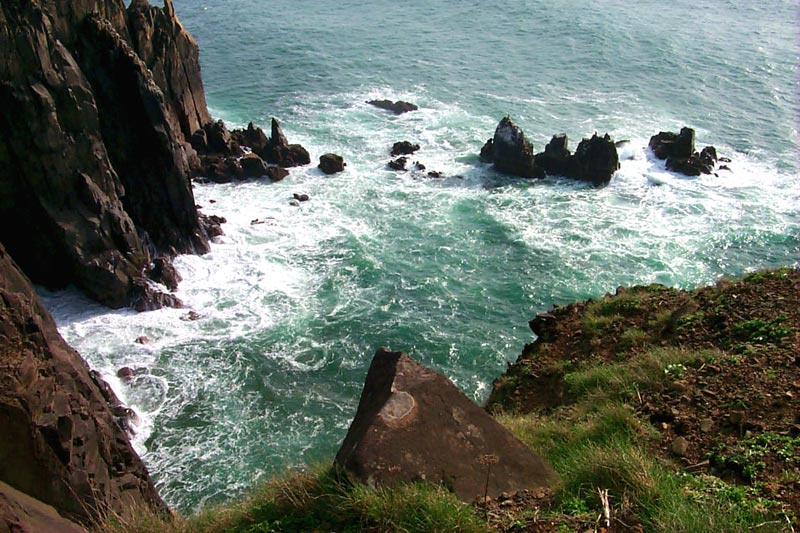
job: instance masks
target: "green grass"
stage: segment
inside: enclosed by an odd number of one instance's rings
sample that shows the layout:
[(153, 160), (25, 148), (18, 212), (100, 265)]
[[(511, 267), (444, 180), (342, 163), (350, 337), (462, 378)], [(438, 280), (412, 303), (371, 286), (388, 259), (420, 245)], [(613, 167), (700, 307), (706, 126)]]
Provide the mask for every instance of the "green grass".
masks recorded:
[(417, 532), (432, 531), (487, 532), (486, 522), (474, 512), (473, 508), (464, 504), (443, 488), (427, 484), (404, 484), (388, 488), (373, 488), (343, 479), (329, 466), (318, 465), (305, 472), (288, 472), (253, 488), (245, 499), (204, 510), (196, 515), (186, 518), (178, 516), (166, 519), (138, 509), (131, 518), (111, 517), (96, 530), (111, 533), (215, 533), (220, 532), (253, 533), (331, 531), (342, 532), (375, 531)]
[[(719, 356), (715, 351), (698, 352), (675, 349), (654, 349), (623, 362), (598, 365), (568, 373), (564, 376), (574, 403), (545, 416), (532, 414), (523, 415), (503, 414), (498, 419), (524, 442), (548, 459), (562, 478), (555, 492), (553, 516), (596, 517), (602, 510), (598, 496), (598, 489), (608, 490), (612, 501), (612, 514), (637, 517), (646, 531), (722, 532), (727, 531), (782, 531), (787, 525), (785, 511), (779, 503), (758, 496), (753, 488), (732, 486), (716, 478), (695, 476), (678, 471), (675, 466), (656, 457), (649, 446), (658, 433), (640, 418), (632, 407), (640, 392), (675, 379), (676, 369), (687, 369)], [(790, 443), (781, 442), (785, 454)]]

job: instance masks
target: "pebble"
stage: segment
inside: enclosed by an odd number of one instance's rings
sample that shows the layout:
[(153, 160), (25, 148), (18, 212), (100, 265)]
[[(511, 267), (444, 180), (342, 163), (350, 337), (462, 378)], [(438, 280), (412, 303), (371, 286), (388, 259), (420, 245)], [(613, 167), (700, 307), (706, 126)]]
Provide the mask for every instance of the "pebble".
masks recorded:
[(706, 418), (700, 421), (700, 428), (701, 432), (706, 433), (710, 432), (713, 427), (714, 424), (712, 419), (710, 418)]
[(674, 439), (671, 445), (671, 451), (676, 455), (681, 456), (685, 456), (688, 450), (689, 444), (687, 440), (683, 437), (678, 437)]

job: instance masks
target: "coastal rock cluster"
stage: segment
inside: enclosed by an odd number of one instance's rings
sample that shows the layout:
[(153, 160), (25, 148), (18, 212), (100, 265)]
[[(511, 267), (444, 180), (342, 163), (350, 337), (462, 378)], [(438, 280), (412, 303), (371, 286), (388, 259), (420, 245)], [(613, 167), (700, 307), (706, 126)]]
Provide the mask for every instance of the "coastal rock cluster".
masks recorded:
[(716, 166), (718, 159), (715, 147), (707, 146), (698, 153), (695, 149), (695, 130), (684, 126), (677, 134), (673, 132), (660, 132), (652, 137), (649, 142), (649, 147), (657, 159), (666, 160), (666, 169), (689, 176), (698, 176), (702, 174), (711, 174)]
[(574, 154), (569, 152), (567, 135), (554, 135), (542, 153), (534, 154), (533, 142), (529, 141), (522, 130), (508, 117), (504, 117), (497, 126), (493, 137), (486, 142), (480, 152), (480, 156), (483, 161), (493, 163), (495, 168), (500, 172), (525, 178), (543, 178), (549, 175), (561, 176), (589, 182), (597, 186), (607, 184), (619, 168), (619, 158), (616, 147), (608, 134), (601, 137), (595, 133), (591, 138), (581, 140)]

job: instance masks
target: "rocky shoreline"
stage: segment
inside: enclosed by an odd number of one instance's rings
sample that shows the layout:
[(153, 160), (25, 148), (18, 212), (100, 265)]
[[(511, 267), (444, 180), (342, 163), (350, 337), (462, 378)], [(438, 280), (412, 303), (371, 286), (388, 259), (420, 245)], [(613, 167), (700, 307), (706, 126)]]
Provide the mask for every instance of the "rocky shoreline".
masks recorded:
[[(162, 515), (169, 512), (129, 442), (124, 426), (130, 414), (109, 388), (60, 337), (53, 321), (35, 293), (32, 282), (55, 289), (74, 284), (89, 297), (112, 308), (131, 307), (140, 311), (183, 305), (173, 293), (182, 279), (172, 264), (174, 255), (209, 252), (210, 240), (222, 233), (223, 217), (201, 213), (193, 198), (192, 181), (223, 183), (251, 179), (283, 180), (291, 168), (311, 164), (312, 157), (302, 145), (290, 143), (276, 118), (271, 120), (269, 136), (257, 125), (231, 130), (210, 116), (205, 99), (196, 43), (179, 22), (170, 0), (161, 7), (135, 0), (126, 8), (122, 0), (88, 0), (79, 2), (35, 1), (0, 5), (0, 53), (6, 60), (0, 64), (0, 196), (0, 333), (3, 373), (0, 389), (0, 429), (7, 435), (0, 448), (0, 483), (0, 510), (5, 521), (23, 532), (41, 530), (40, 519), (59, 530), (82, 527), (58, 522), (58, 516), (87, 525), (111, 513), (123, 515), (140, 506)], [(620, 165), (616, 143), (607, 135), (583, 139), (571, 154), (566, 135), (555, 135), (540, 154), (513, 120), (505, 116), (481, 151), (481, 159), (503, 173), (524, 178), (565, 177), (601, 186), (609, 182)], [(685, 127), (679, 134), (663, 132), (651, 138), (650, 149), (671, 170), (689, 175), (713, 172), (718, 160), (713, 146), (696, 153), (693, 130)], [(412, 141), (400, 141), (391, 146), (389, 169), (408, 171), (409, 157), (422, 148)], [(337, 153), (320, 155), (318, 169), (327, 176), (345, 171), (346, 163)], [(395, 115), (417, 111), (416, 104), (378, 100), (367, 103)], [(413, 162), (413, 172), (426, 171), (424, 163)], [(425, 176), (438, 179), (444, 175), (432, 169)], [(308, 195), (296, 194), (293, 202), (309, 201)], [(15, 489), (38, 501), (33, 503), (16, 494)]]

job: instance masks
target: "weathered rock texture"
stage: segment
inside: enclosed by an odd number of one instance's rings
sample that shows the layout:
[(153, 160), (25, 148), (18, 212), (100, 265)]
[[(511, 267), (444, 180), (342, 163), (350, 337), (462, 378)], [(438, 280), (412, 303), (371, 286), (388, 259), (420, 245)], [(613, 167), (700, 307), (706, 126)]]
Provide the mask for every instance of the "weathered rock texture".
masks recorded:
[(327, 175), (329, 175), (344, 171), (346, 164), (341, 156), (331, 153), (327, 153), (320, 156), (318, 168)]
[(484, 161), (492, 162), (497, 170), (504, 173), (527, 178), (540, 177), (535, 170), (535, 160), (533, 144), (528, 140), (521, 129), (511, 121), (510, 117), (504, 117), (499, 123), (495, 131), (493, 138), (488, 140), (479, 154)]
[[(129, 16), (122, 0), (82, 0), (78, 1), (36, 0), (24, 2), (2, 2), (0, 8), (0, 115), (0, 239), (32, 280), (56, 289), (72, 282), (94, 299), (116, 308), (129, 304), (136, 295), (137, 287), (154, 254), (207, 251), (207, 239), (199, 225), (187, 176), (189, 155), (180, 123), (192, 114), (202, 119), (196, 108), (204, 106), (196, 53), (167, 1), (164, 8), (149, 8), (153, 38), (175, 46), (146, 46), (147, 26), (139, 22), (130, 25), (137, 37), (136, 43), (160, 75), (155, 77), (138, 55), (129, 31)], [(177, 59), (185, 60), (182, 76), (175, 79)], [(130, 10), (144, 10), (144, 2), (134, 2)], [(182, 88), (188, 87), (193, 96), (189, 103)]]
[(557, 478), (551, 467), (518, 440), (483, 410), (467, 398), (445, 377), (421, 365), (402, 352), (392, 352), (382, 348), (376, 354), (370, 367), (355, 418), (336, 457), (336, 464), (364, 482), (377, 485), (423, 480), (444, 485), (467, 503), (483, 496), (488, 473), (488, 495), (495, 497), (502, 493), (547, 486)]
[(105, 383), (96, 378), (81, 358), (58, 334), (55, 324), (28, 281), (4, 249), (0, 245), (0, 435), (0, 481), (54, 508), (65, 517), (86, 523), (99, 517), (102, 512), (111, 511), (126, 515), (134, 505), (148, 506), (157, 511), (166, 511), (166, 507), (158, 495), (148, 473), (131, 446), (127, 436), (112, 412), (113, 394)]
[(16, 490), (4, 483), (0, 482), (0, 531), (4, 532), (25, 533), (41, 533), (45, 532), (62, 533), (87, 533), (84, 528), (60, 516), (53, 507), (47, 505)]

